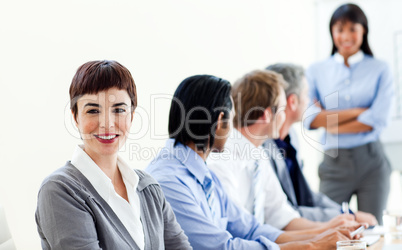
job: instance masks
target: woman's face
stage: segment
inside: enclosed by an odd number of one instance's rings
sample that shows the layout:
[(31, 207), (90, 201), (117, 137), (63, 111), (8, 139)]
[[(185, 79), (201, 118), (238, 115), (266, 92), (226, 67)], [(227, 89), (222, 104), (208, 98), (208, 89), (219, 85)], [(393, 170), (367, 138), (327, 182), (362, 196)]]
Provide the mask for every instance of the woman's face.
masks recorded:
[(365, 32), (364, 27), (358, 23), (354, 23), (350, 21), (346, 21), (344, 22), (338, 21), (331, 28), (333, 40), (335, 46), (340, 54), (344, 57), (348, 57), (354, 54), (359, 51), (363, 41), (363, 36)]
[(120, 90), (116, 88), (112, 88), (105, 91), (100, 92), (96, 94), (87, 94), (78, 99), (77, 108), (76, 124), (84, 143), (84, 151), (95, 161), (100, 157), (117, 154), (120, 147), (123, 146), (128, 136), (132, 121), (133, 116), (133, 112), (131, 112), (131, 100), (126, 90)]

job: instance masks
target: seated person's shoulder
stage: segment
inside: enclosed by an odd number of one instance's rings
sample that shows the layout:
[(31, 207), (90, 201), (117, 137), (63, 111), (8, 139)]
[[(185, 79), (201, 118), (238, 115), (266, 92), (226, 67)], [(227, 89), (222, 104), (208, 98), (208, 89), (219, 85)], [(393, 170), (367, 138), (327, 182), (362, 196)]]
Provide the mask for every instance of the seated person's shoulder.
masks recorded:
[(44, 179), (41, 185), (40, 190), (44, 190), (57, 186), (69, 186), (73, 188), (78, 188), (82, 186), (82, 184), (80, 184), (79, 176), (78, 175), (80, 174), (79, 170), (74, 167), (69, 161), (65, 165), (59, 168)]
[(153, 186), (157, 188), (159, 191), (160, 187), (158, 181), (154, 178), (148, 173), (143, 170), (135, 169), (134, 170), (139, 178), (139, 179), (138, 189), (141, 191), (149, 187), (149, 186)]
[(138, 169), (134, 169), (134, 170), (138, 176), (140, 180), (141, 183), (141, 181), (146, 182), (152, 184), (157, 184), (157, 181), (148, 173), (143, 170)]
[[(87, 180), (85, 178), (78, 169), (73, 166), (69, 161), (64, 166), (58, 169), (44, 179), (39, 190), (38, 195), (38, 208), (42, 206), (48, 206), (52, 202), (58, 202), (62, 201), (77, 202), (83, 205), (85, 204), (85, 199), (90, 196), (91, 192), (88, 190), (88, 186), (89, 181)], [(85, 183), (85, 179), (88, 182), (88, 183)]]
[(145, 170), (145, 172), (153, 178), (159, 183), (179, 180), (184, 178), (185, 180), (189, 176), (189, 172), (185, 165), (178, 160), (174, 158), (162, 158), (158, 157), (149, 164)]

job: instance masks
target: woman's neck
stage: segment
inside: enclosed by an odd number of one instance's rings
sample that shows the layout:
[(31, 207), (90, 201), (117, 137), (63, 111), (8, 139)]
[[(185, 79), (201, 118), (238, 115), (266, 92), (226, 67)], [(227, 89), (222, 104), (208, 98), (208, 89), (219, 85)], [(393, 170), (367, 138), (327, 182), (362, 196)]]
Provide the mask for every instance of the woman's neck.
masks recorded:
[(110, 178), (114, 188), (115, 192), (128, 202), (129, 202), (127, 191), (124, 183), (122, 175), (119, 170), (117, 164), (117, 153), (112, 155), (101, 155), (94, 153), (96, 152), (91, 152), (84, 149), (84, 150), (91, 158), (104, 173)]
[(354, 52), (356, 53), (350, 54), (339, 53), (339, 50), (338, 52), (344, 59), (344, 63), (347, 67), (351, 66), (349, 64), (349, 58), (358, 53), (359, 51)]
[(348, 58), (350, 57), (344, 57), (344, 62), (345, 66), (349, 67), (350, 66), (348, 62)]
[(111, 180), (115, 180), (115, 176), (118, 172), (117, 161), (117, 154), (111, 155), (99, 155), (93, 152), (87, 151), (85, 148), (84, 150), (96, 164)]

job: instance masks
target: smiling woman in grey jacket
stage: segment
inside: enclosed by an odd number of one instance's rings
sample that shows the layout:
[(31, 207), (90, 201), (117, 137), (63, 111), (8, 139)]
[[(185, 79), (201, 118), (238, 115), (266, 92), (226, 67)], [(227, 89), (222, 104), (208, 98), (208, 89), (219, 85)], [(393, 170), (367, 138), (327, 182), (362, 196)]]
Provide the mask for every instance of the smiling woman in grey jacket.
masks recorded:
[(118, 155), (118, 151), (125, 143), (130, 130), (137, 101), (136, 87), (130, 72), (116, 61), (94, 61), (83, 64), (77, 71), (70, 86), (70, 98), (72, 114), (84, 144), (77, 146), (71, 160), (44, 180), (39, 192), (37, 210), (35, 216), (43, 249), (191, 249), (188, 239), (177, 222), (169, 203), (167, 203), (159, 185), (155, 180), (143, 171), (131, 169)]

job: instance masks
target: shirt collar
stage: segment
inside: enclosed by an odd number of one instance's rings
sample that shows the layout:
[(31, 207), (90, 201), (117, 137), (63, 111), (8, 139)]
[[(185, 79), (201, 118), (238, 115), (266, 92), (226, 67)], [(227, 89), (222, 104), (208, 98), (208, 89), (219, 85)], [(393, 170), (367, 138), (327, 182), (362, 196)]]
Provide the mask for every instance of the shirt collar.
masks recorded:
[(225, 146), (225, 150), (227, 150), (232, 154), (236, 154), (240, 156), (240, 157), (246, 153), (249, 153), (250, 157), (255, 160), (259, 159), (263, 157), (264, 151), (262, 145), (261, 145), (257, 147), (250, 141), (239, 131), (237, 129), (233, 129), (230, 134), (229, 138), (226, 143)]
[(135, 171), (129, 166), (127, 162), (125, 162), (119, 155), (117, 158), (117, 164), (124, 180), (127, 186), (128, 183), (133, 189), (134, 190), (136, 190), (139, 182), (139, 177)]
[[(355, 64), (363, 60), (364, 56), (364, 53), (360, 50), (353, 55), (348, 58), (348, 64), (351, 65)], [(336, 52), (333, 57), (336, 62), (344, 64), (344, 57), (337, 52)]]
[(175, 141), (174, 139), (168, 139), (166, 143), (166, 148), (173, 154), (175, 158), (179, 160), (188, 170), (203, 186), (205, 177), (210, 175), (209, 169), (207, 168), (206, 164), (202, 158), (193, 150), (189, 147), (184, 145), (179, 142), (174, 147)]
[[(78, 145), (75, 150), (73, 154), (71, 162), (90, 182), (95, 189), (104, 200), (109, 201), (110, 193), (115, 191), (111, 180), (98, 166), (88, 155), (84, 150), (84, 145)], [(117, 164), (122, 175), (124, 182), (129, 185), (135, 190), (137, 189), (139, 178), (133, 169), (131, 169), (127, 163), (122, 159), (118, 155)]]

